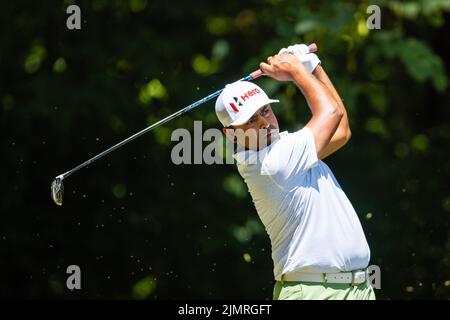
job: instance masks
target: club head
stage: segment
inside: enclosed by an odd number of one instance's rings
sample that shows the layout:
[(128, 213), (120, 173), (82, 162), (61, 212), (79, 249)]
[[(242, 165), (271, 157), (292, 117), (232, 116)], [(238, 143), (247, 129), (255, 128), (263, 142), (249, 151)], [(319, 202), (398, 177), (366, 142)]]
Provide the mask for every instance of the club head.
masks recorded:
[(56, 177), (53, 181), (51, 185), (51, 196), (53, 200), (56, 204), (60, 206), (62, 205), (64, 192), (63, 177), (62, 175)]

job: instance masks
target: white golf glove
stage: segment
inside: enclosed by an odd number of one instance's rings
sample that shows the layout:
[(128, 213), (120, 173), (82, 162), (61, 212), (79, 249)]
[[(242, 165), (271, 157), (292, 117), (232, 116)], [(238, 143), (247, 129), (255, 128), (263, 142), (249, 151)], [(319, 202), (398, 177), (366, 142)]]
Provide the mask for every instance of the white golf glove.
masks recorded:
[(309, 50), (308, 46), (304, 44), (297, 44), (295, 45), (290, 46), (287, 48), (282, 48), (279, 52), (278, 54), (287, 53), (294, 54), (303, 64), (309, 73), (312, 73), (317, 66), (317, 65), (321, 63), (320, 59), (318, 57), (315, 53), (310, 53)]

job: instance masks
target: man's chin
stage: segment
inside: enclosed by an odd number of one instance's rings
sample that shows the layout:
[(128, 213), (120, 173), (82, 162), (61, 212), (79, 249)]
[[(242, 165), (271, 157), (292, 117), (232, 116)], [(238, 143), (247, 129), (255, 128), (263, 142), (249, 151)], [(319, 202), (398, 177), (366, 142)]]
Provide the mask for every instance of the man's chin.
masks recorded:
[(268, 135), (269, 139), (270, 137), (271, 142), (276, 140), (280, 138), (279, 131), (280, 130), (275, 130), (271, 132)]
[(269, 132), (266, 137), (261, 140), (260, 141), (258, 150), (261, 150), (270, 145), (279, 138), (279, 132), (277, 131), (272, 131), (274, 132)]
[(274, 141), (275, 141), (280, 138), (279, 131), (277, 130), (273, 130), (269, 132), (266, 138), (267, 140), (267, 145), (269, 145)]

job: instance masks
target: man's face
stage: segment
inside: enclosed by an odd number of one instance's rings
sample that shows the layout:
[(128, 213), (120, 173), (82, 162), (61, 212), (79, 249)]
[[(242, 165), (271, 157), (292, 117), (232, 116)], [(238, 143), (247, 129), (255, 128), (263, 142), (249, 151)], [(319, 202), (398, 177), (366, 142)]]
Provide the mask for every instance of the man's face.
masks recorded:
[(242, 147), (246, 149), (259, 150), (269, 145), (278, 137), (279, 127), (275, 114), (273, 112), (270, 104), (268, 104), (259, 109), (245, 124), (237, 126), (231, 126), (224, 129), (224, 133), (231, 139), (237, 143)]

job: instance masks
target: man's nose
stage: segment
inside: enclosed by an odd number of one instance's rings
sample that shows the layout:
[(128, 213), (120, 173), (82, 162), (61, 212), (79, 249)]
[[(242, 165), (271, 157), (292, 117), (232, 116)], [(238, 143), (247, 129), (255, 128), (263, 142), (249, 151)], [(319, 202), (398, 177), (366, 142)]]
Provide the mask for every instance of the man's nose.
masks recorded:
[(260, 129), (265, 129), (269, 128), (270, 125), (269, 122), (265, 119), (266, 118), (258, 114), (258, 125)]

